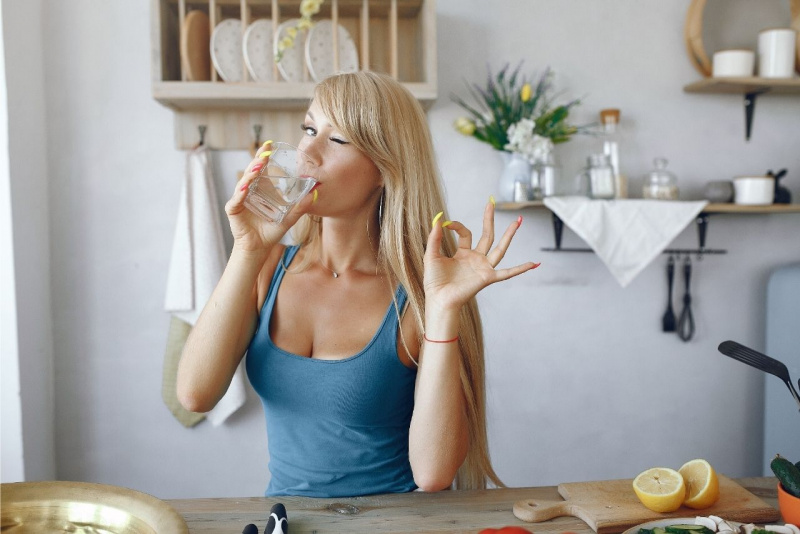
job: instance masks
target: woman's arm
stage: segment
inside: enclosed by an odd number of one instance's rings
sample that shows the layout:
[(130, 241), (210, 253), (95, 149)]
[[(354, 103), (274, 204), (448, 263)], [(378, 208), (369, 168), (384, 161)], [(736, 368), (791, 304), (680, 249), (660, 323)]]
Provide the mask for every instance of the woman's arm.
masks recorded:
[[(415, 406), (410, 428), (409, 445), (409, 455), (415, 482), (423, 491), (438, 491), (449, 487), (466, 456), (468, 448), (468, 429), (464, 396), (460, 376), (460, 364), (461, 356), (457, 341), (447, 343), (423, 342), (418, 360), (420, 364), (415, 391)], [(426, 304), (425, 314), (426, 338), (439, 341), (453, 339), (459, 334), (459, 310), (437, 310)]]
[(187, 339), (178, 368), (177, 383), (177, 396), (182, 405), (188, 410), (195, 412), (206, 412), (212, 409), (224, 395), (255, 331), (258, 317), (258, 294), (256, 281), (265, 261), (266, 252), (254, 253), (234, 249), (223, 274)]
[[(477, 246), (472, 250), (472, 233), (459, 222), (440, 222), (436, 217), (429, 237), (424, 260), (425, 264), (424, 284), (425, 292), (425, 338), (420, 353), (414, 411), (410, 429), (409, 454), (415, 481), (425, 491), (437, 491), (450, 486), (468, 451), (469, 433), (466, 412), (466, 398), (461, 380), (461, 355), (457, 339), (460, 329), (459, 319), (461, 308), (483, 288), (493, 283), (511, 278), (539, 266), (531, 262), (506, 269), (496, 269), (521, 222), (521, 218), (509, 226), (494, 249), (494, 204), (488, 203), (484, 215), (483, 232)], [(458, 233), (458, 249), (452, 258), (441, 254), (442, 226)]]
[(262, 300), (266, 288), (283, 249), (279, 244), (282, 237), (309, 208), (313, 198), (309, 195), (290, 211), (281, 223), (276, 225), (267, 222), (246, 208), (244, 204), (249, 184), (268, 161), (271, 152), (268, 141), (260, 150), (236, 186), (234, 193), (225, 206), (234, 240), (233, 251), (220, 280), (187, 339), (178, 368), (177, 385), (177, 396), (182, 405), (192, 412), (206, 412), (213, 408), (224, 395), (256, 329), (258, 318), (258, 303)]

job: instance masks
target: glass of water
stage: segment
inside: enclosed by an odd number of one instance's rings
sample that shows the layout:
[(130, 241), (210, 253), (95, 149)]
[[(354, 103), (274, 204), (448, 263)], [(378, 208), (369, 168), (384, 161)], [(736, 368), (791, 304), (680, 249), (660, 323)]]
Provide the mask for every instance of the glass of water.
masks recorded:
[(271, 145), (272, 153), (269, 157), (267, 163), (249, 185), (248, 192), (244, 202), (247, 208), (274, 224), (279, 224), (296, 204), (309, 193), (317, 182), (320, 175), (320, 169), (309, 156), (294, 146), (281, 142), (276, 142)]

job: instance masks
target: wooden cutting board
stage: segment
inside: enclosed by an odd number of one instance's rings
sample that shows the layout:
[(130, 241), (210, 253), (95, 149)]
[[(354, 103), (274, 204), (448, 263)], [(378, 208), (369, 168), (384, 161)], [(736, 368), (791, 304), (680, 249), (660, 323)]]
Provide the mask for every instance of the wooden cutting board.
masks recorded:
[(715, 515), (727, 520), (748, 523), (764, 524), (780, 520), (780, 512), (728, 478), (719, 474), (720, 490), (720, 499), (710, 508), (699, 510), (682, 507), (671, 513), (656, 513), (643, 506), (634, 493), (631, 479), (559, 484), (558, 491), (565, 501), (547, 501), (521, 500), (514, 504), (513, 512), (516, 517), (526, 522), (539, 522), (562, 516), (573, 516), (585, 521), (597, 534), (609, 534), (618, 533), (645, 522), (673, 517), (689, 517)]

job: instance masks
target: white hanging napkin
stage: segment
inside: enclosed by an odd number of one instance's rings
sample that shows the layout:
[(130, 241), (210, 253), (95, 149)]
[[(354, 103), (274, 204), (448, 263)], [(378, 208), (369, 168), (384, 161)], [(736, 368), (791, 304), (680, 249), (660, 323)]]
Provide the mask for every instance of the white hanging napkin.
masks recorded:
[(553, 212), (591, 247), (621, 285), (625, 287), (655, 258), (659, 255), (676, 236), (704, 209), (708, 202), (702, 201), (628, 200), (593, 200), (583, 197), (547, 197), (544, 201), (545, 206)]
[[(219, 207), (209, 160), (209, 149), (202, 146), (187, 153), (185, 180), (181, 195), (166, 288), (165, 311), (193, 326), (221, 277), (226, 263), (226, 257), (219, 211)], [(243, 405), (246, 399), (244, 373), (240, 363), (226, 394), (214, 408), (205, 417), (215, 426), (220, 424), (230, 415)]]

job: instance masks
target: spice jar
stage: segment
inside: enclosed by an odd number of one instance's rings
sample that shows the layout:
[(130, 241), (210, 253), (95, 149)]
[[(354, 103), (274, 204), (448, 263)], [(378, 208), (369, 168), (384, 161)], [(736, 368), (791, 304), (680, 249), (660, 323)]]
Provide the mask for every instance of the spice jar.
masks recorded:
[(669, 160), (663, 158), (656, 158), (654, 161), (655, 169), (650, 172), (645, 178), (643, 189), (643, 198), (647, 199), (666, 200), (678, 200), (679, 192), (675, 175), (666, 169)]

